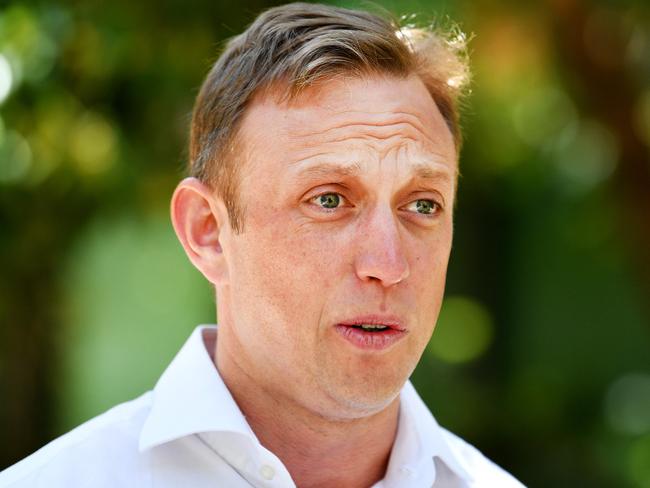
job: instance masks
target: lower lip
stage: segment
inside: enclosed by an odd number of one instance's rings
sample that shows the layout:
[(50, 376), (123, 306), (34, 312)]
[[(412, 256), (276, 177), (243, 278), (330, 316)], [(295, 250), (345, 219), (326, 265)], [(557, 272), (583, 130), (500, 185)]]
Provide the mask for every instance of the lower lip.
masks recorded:
[(393, 329), (386, 329), (380, 332), (368, 332), (358, 328), (339, 324), (335, 326), (336, 330), (342, 337), (353, 345), (364, 350), (382, 350), (390, 347), (405, 337), (407, 333), (404, 331)]

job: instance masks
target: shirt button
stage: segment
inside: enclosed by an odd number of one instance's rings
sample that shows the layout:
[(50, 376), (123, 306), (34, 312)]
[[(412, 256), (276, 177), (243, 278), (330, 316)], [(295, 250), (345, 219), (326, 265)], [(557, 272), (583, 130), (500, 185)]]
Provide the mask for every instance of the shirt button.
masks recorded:
[(266, 480), (271, 480), (274, 478), (275, 472), (273, 468), (268, 465), (264, 465), (260, 468), (259, 472), (262, 477)]

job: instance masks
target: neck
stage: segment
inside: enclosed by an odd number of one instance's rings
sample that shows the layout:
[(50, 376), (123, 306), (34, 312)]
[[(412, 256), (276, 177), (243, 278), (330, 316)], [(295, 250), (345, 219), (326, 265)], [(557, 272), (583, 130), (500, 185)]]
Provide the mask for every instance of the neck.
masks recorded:
[(351, 420), (342, 420), (327, 418), (303, 407), (290, 399), (262, 387), (230, 358), (227, 350), (223, 350), (217, 345), (217, 367), (224, 381), (262, 445), (275, 454), (287, 468), (297, 486), (303, 488), (323, 486), (352, 487), (367, 487), (383, 479), (396, 433), (398, 420), (399, 402), (398, 397), (383, 410), (375, 414)]

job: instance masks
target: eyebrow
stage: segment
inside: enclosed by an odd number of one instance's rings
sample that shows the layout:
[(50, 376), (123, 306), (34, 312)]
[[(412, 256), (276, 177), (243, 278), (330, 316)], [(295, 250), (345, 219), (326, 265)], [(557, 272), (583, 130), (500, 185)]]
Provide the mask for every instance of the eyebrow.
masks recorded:
[[(354, 177), (359, 176), (362, 172), (361, 164), (357, 162), (351, 163), (331, 163), (324, 162), (312, 165), (298, 172), (298, 178), (303, 179), (309, 179), (329, 176), (348, 177)], [(419, 179), (451, 182), (453, 179), (453, 175), (447, 168), (440, 163), (436, 163), (432, 164), (423, 162), (419, 162), (412, 165), (413, 174), (412, 179)]]
[(434, 163), (434, 165), (423, 163), (416, 163), (413, 165), (414, 169), (414, 176), (427, 180), (443, 180), (452, 181), (454, 175), (444, 166), (440, 163)]
[(306, 168), (299, 172), (298, 175), (301, 179), (317, 178), (327, 176), (351, 177), (358, 176), (361, 172), (361, 165), (357, 162), (353, 163), (344, 164), (336, 163), (320, 163)]

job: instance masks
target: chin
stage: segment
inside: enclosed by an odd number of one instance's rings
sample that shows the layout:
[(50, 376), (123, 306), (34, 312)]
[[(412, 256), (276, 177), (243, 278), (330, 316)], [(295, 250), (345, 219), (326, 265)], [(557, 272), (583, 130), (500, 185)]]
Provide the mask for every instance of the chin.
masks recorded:
[(330, 399), (334, 401), (338, 409), (325, 409), (329, 417), (349, 420), (366, 417), (379, 413), (388, 407), (398, 396), (407, 378), (406, 376), (389, 382), (384, 378), (379, 379), (375, 378), (364, 381), (347, 382), (343, 385), (328, 385)]

